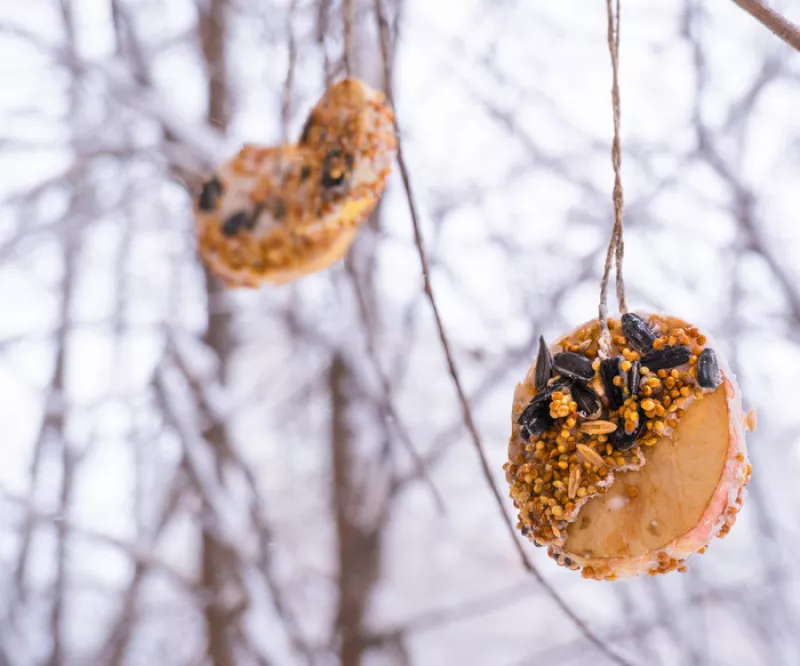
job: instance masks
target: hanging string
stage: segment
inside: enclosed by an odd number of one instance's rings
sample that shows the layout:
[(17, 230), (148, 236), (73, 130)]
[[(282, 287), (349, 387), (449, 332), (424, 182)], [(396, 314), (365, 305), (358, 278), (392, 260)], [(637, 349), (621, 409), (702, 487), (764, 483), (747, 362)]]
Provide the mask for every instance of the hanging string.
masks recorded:
[(606, 0), (608, 23), (608, 44), (612, 67), (612, 106), (614, 130), (611, 155), (614, 172), (613, 204), (614, 208), (614, 224), (606, 256), (603, 275), (601, 279), (601, 289), (599, 309), (599, 319), (601, 328), (600, 345), (602, 356), (608, 356), (610, 339), (607, 322), (608, 309), (607, 304), (608, 283), (612, 266), (616, 263), (616, 290), (619, 309), (621, 313), (627, 312), (623, 273), (624, 245), (623, 220), (624, 206), (624, 194), (621, 177), (621, 160), (620, 129), (621, 105), (618, 78), (620, 20), (620, 0)]
[(607, 0), (607, 9), (609, 14), (608, 33), (609, 48), (612, 64), (613, 81), (612, 88), (612, 99), (614, 130), (614, 135), (612, 147), (612, 160), (615, 176), (613, 196), (615, 216), (614, 228), (617, 236), (616, 251), (616, 278), (617, 296), (620, 313), (627, 312), (623, 274), (624, 242), (624, 194), (621, 179), (621, 162), (620, 123), (621, 109), (618, 76), (620, 25), (620, 0), (616, 0), (616, 10), (612, 21), (612, 15), (611, 0)]
[(352, 36), (354, 17), (354, 0), (343, 0), (344, 37), (344, 52), (343, 57), (345, 73), (349, 79), (352, 75)]

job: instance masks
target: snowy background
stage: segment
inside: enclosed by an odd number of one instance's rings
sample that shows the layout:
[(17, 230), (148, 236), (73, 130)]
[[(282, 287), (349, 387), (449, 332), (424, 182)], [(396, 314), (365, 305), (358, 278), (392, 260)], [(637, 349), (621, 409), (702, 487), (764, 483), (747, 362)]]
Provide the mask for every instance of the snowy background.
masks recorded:
[[(689, 573), (612, 584), (585, 581), (523, 543), (539, 572), (608, 649), (600, 651), (523, 567), (486, 482), (453, 385), (423, 285), (405, 194), (398, 174), (345, 262), (289, 286), (227, 291), (205, 273), (196, 256), (189, 188), (244, 142), (272, 144), (295, 138), (327, 79), (342, 76), (342, 6), (334, 0), (0, 0), (0, 666), (432, 665), (524, 666), (618, 663), (707, 666), (800, 665), (800, 616), (797, 569), (800, 451), (796, 397), (800, 355), (800, 56), (728, 0), (623, 2), (621, 72), (628, 304), (678, 315), (712, 331), (735, 368), (760, 427), (749, 439), (754, 472), (744, 510), (730, 536), (691, 560)], [(595, 316), (602, 260), (611, 226), (610, 80), (605, 3), (492, 0), (385, 0), (398, 119), (441, 314), (481, 440), (502, 496), (512, 390), (532, 362), (536, 343)], [(385, 86), (373, 0), (355, 1), (354, 72), (377, 87)], [(798, 3), (784, 0), (773, 5), (800, 23)]]

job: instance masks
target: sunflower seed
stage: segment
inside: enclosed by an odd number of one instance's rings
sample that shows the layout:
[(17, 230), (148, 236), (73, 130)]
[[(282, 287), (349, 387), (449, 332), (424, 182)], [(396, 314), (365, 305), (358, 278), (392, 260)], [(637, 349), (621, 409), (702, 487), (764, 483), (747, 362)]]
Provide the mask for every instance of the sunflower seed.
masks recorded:
[(226, 236), (234, 236), (242, 229), (248, 227), (249, 223), (249, 219), (247, 213), (244, 211), (239, 211), (228, 218), (223, 224), (221, 231)]
[(628, 372), (628, 389), (631, 396), (637, 396), (640, 386), (640, 362), (636, 360), (632, 362), (631, 367)]
[(640, 408), (639, 413), (640, 417), (636, 429), (630, 433), (626, 432), (624, 428), (619, 428), (609, 436), (609, 442), (617, 451), (626, 451), (631, 449), (644, 431), (645, 427), (645, 416)]
[(353, 167), (353, 156), (347, 152), (343, 155), (341, 149), (333, 148), (324, 158), (322, 169), (321, 184), (323, 188), (330, 189), (338, 187), (346, 184)]
[(565, 389), (569, 389), (574, 386), (572, 378), (567, 377), (559, 377), (550, 381), (547, 388), (551, 393), (551, 394), (557, 391), (562, 391)]
[(656, 338), (655, 334), (645, 321), (637, 315), (632, 313), (624, 313), (621, 319), (623, 335), (633, 347), (639, 351), (648, 351), (652, 349), (654, 342)]
[(697, 379), (700, 386), (704, 388), (715, 388), (721, 384), (722, 378), (715, 352), (710, 348), (706, 348), (701, 353), (697, 362)]
[(535, 372), (535, 386), (539, 391), (545, 388), (548, 380), (552, 377), (552, 356), (543, 336), (540, 336), (538, 354)]
[(571, 394), (578, 407), (578, 413), (586, 418), (593, 418), (599, 415), (602, 407), (599, 398), (591, 388), (575, 383), (570, 388)]
[[(529, 408), (533, 405), (541, 405), (549, 402), (555, 392), (569, 389), (573, 386), (570, 378), (560, 377), (554, 380), (542, 390), (537, 393), (532, 399), (528, 406)], [(547, 407), (549, 413), (549, 404)]]
[(562, 352), (555, 355), (553, 359), (553, 368), (561, 375), (575, 379), (584, 380), (589, 380), (593, 378), (594, 374), (591, 361), (586, 357), (573, 352)]
[(609, 401), (609, 405), (612, 410), (619, 409), (624, 402), (624, 395), (621, 387), (614, 384), (613, 379), (619, 375), (619, 357), (614, 358), (609, 358), (601, 360), (599, 371), (605, 392), (606, 396)]
[(659, 350), (653, 350), (645, 354), (641, 358), (641, 365), (645, 366), (651, 370), (668, 369), (682, 365), (688, 362), (691, 355), (690, 348), (683, 346), (666, 346)]
[(609, 421), (601, 420), (596, 420), (594, 421), (589, 421), (582, 423), (579, 427), (579, 431), (589, 434), (608, 434), (617, 430), (617, 425)]
[(205, 212), (213, 211), (216, 207), (218, 199), (222, 192), (222, 185), (218, 178), (215, 176), (205, 183), (199, 196), (198, 205), (199, 209)]
[[(521, 427), (521, 435), (526, 439), (529, 439), (530, 435), (540, 435), (553, 425), (554, 419), (550, 416), (549, 407), (546, 401), (540, 401), (538, 402), (534, 399), (525, 409), (520, 416), (517, 422)], [(529, 437), (525, 438), (523, 431), (527, 432)]]
[(589, 447), (583, 444), (577, 444), (577, 448), (578, 452), (585, 461), (591, 465), (598, 467), (606, 467), (607, 465), (601, 456), (595, 451)]

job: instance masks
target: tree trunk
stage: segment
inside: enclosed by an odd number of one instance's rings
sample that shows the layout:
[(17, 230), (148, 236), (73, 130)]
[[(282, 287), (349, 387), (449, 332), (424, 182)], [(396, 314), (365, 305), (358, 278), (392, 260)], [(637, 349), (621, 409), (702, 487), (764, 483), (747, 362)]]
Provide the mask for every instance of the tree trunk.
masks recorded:
[[(230, 563), (229, 556), (216, 539), (212, 531), (204, 527), (201, 533), (201, 586), (209, 600), (204, 612), (208, 645), (208, 655), (214, 666), (235, 666), (235, 652), (226, 612), (221, 603), (222, 591), (227, 579), (226, 568)], [(226, 73), (225, 45), (227, 21), (227, 8), (225, 0), (209, 0), (211, 2), (198, 4), (201, 47), (208, 80), (208, 97), (207, 120), (224, 130), (228, 124), (226, 111), (229, 94)], [(224, 285), (206, 268), (205, 279), (207, 298), (209, 304), (207, 329), (203, 338), (204, 342), (217, 353), (219, 361), (219, 379), (222, 384), (226, 383), (229, 358), (231, 350), (230, 317), (226, 312), (214, 312), (211, 303), (224, 291)], [(220, 423), (215, 423), (204, 433), (205, 439), (215, 448), (218, 475), (228, 445), (226, 428)]]

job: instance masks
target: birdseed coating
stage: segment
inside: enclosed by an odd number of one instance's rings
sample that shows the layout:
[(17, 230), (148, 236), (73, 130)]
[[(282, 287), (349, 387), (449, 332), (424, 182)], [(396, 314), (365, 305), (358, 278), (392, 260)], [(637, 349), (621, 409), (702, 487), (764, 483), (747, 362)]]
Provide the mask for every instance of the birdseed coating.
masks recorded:
[(326, 268), (346, 253), (360, 225), (374, 209), (385, 186), (397, 145), (393, 114), (383, 94), (350, 77), (333, 85), (319, 101), (309, 115), (298, 144), (272, 147), (246, 145), (208, 180), (194, 203), (200, 254), (211, 270), (230, 285), (256, 287), (265, 281), (280, 283)]
[[(745, 418), (741, 410), (741, 398), (733, 374), (711, 347), (708, 336), (685, 322), (666, 316), (625, 314), (622, 319), (608, 318), (612, 345), (607, 359), (600, 359), (599, 322), (586, 323), (545, 351), (542, 338), (536, 363), (516, 390), (512, 412), (513, 429), (509, 444), (509, 460), (504, 466), (511, 496), (518, 513), (518, 530), (537, 546), (548, 546), (548, 553), (562, 566), (581, 571), (584, 577), (611, 580), (648, 571), (653, 574), (685, 569), (684, 559), (694, 552), (703, 552), (713, 535), (724, 537), (735, 520), (751, 470), (746, 458), (743, 425), (754, 426), (754, 417)], [(674, 432), (689, 406), (722, 386), (731, 410), (728, 457), (720, 482), (697, 528), (657, 551), (642, 556), (611, 561), (579, 557), (565, 551), (568, 529), (588, 500), (606, 493), (619, 472), (641, 469), (646, 463), (649, 449)], [(629, 493), (640, 492), (632, 485)]]

